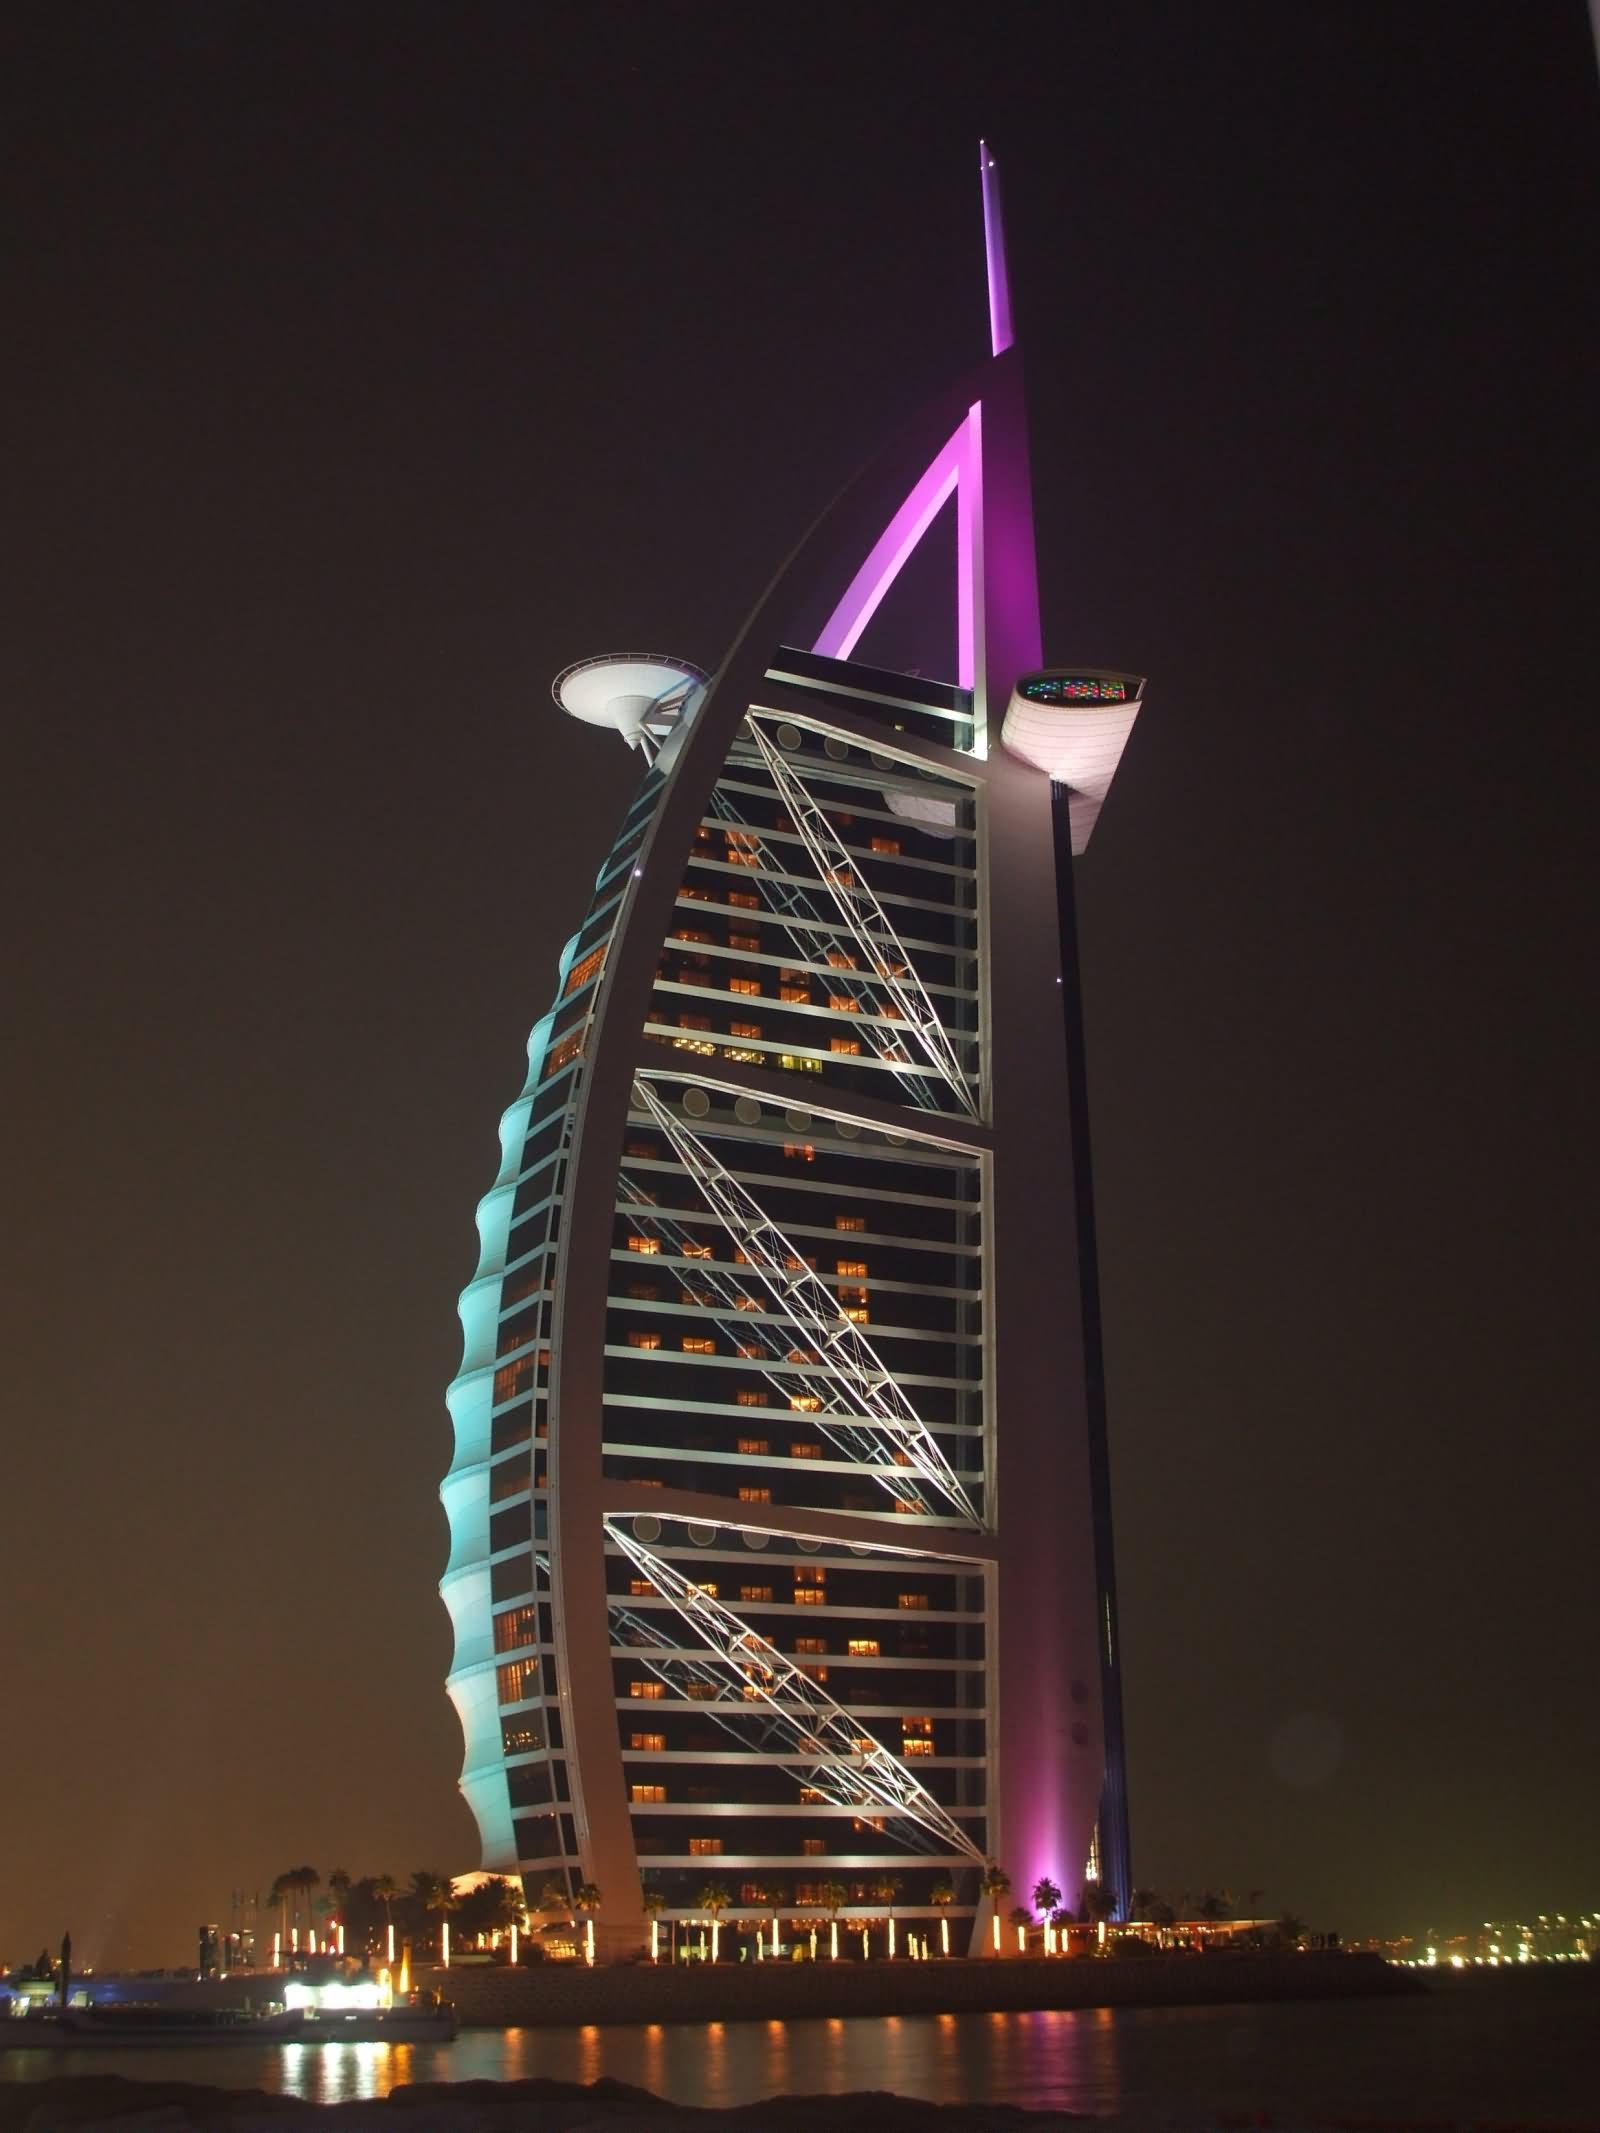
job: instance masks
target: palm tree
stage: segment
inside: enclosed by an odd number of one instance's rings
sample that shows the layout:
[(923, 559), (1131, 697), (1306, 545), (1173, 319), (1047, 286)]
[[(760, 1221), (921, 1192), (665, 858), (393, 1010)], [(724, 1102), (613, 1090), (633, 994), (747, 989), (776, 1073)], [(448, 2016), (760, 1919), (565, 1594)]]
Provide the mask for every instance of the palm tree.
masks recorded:
[(312, 1903), (312, 1892), (320, 1885), (321, 1877), (317, 1869), (309, 1865), (302, 1865), (287, 1872), (280, 1879), (287, 1888), (295, 1894), (297, 1917), (300, 1898), (304, 1897), (308, 1934), (313, 1924), (315, 1915)]
[(520, 1882), (501, 1877), (487, 1885), (484, 1912), (485, 1929), (492, 1933), (508, 1929), (514, 1925), (521, 1926), (525, 1916), (524, 1898)]
[(292, 1869), (278, 1875), (272, 1883), (269, 1900), (279, 1907), (280, 1917), (279, 1946), (287, 1946), (289, 1934), (288, 1921), (288, 1904), (292, 1883)]
[(941, 1953), (946, 1956), (950, 1953), (948, 1911), (955, 1899), (955, 1890), (952, 1882), (946, 1879), (933, 1884), (929, 1891), (929, 1900), (940, 1910)]
[(604, 1900), (599, 1885), (586, 1881), (579, 1884), (574, 1892), (573, 1901), (575, 1908), (585, 1914), (587, 1951), (589, 1961), (593, 1961), (593, 1922)]
[(1063, 1891), (1047, 1876), (1042, 1876), (1032, 1890), (1032, 1899), (1035, 1910), (1049, 1917), (1062, 1905)]
[(352, 1883), (352, 1878), (343, 1867), (337, 1867), (328, 1874), (327, 1885), (331, 1906), (331, 1915), (335, 1924), (347, 1924), (344, 1914)]
[(1020, 1905), (1013, 1908), (1009, 1914), (1009, 1921), (1012, 1926), (1019, 1929), (1024, 1937), (1028, 1928), (1034, 1924), (1033, 1912)]
[(1132, 1893), (1130, 1908), (1130, 1920), (1136, 1922), (1150, 1922), (1157, 1899), (1156, 1892), (1146, 1887), (1136, 1887)]
[(707, 1882), (700, 1890), (697, 1901), (698, 1907), (710, 1913), (713, 1923), (713, 1948), (718, 1949), (720, 1936), (719, 1931), (721, 1912), (728, 1907), (730, 1900), (729, 1892), (723, 1884), (716, 1882)]
[(392, 1902), (399, 1893), (398, 1885), (392, 1876), (387, 1873), (373, 1878), (370, 1884), (371, 1894), (375, 1902), (381, 1902), (385, 1910), (386, 1926), (386, 1947), (392, 1951), (393, 1935)]
[(1011, 1880), (1008, 1874), (991, 1860), (980, 1882), (981, 1894), (996, 1905), (1011, 1889)]
[[(646, 1882), (642, 1889), (641, 1905), (648, 1922), (653, 1926), (666, 1906), (667, 1900), (660, 1888)], [(659, 1936), (658, 1930), (654, 1937), (653, 1946), (658, 1946)]]
[(1200, 1919), (1213, 1924), (1227, 1921), (1233, 1917), (1233, 1907), (1226, 1891), (1219, 1893), (1207, 1890), (1202, 1897), (1197, 1914)]
[(902, 1878), (885, 1872), (874, 1878), (870, 1886), (870, 1893), (874, 1900), (885, 1904), (888, 1929), (888, 1942), (890, 1954), (894, 1953), (893, 1912), (895, 1899), (903, 1885)]
[(424, 1909), (439, 1916), (440, 1924), (440, 1954), (443, 1961), (447, 1947), (448, 1918), (460, 1905), (449, 1880), (443, 1877), (428, 1876), (431, 1885), (424, 1898)]
[(1114, 1916), (1116, 1907), (1115, 1892), (1102, 1881), (1090, 1881), (1085, 1884), (1083, 1892), (1083, 1911), (1088, 1921), (1094, 1923), (1109, 1920)]
[(830, 1959), (837, 1959), (838, 1942), (837, 1933), (837, 1922), (839, 1912), (849, 1900), (849, 1889), (847, 1885), (835, 1879), (825, 1881), (818, 1886), (817, 1900), (827, 1913), (830, 1925)]

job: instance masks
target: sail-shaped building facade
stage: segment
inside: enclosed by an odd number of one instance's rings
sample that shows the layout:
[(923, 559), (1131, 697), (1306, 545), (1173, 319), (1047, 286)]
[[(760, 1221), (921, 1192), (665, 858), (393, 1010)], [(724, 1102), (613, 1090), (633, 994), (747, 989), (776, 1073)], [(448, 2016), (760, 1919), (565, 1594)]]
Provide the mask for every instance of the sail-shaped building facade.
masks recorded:
[[(995, 171), (983, 157), (993, 357), (915, 420), (790, 556), (714, 675), (655, 653), (585, 662), (556, 684), (566, 709), (614, 727), (639, 751), (644, 775), (531, 1040), (526, 1087), (502, 1120), (500, 1176), (479, 1207), (479, 1269), (463, 1295), (464, 1361), (449, 1394), (456, 1453), (442, 1490), (452, 1547), (441, 1588), (456, 1636), (449, 1686), (466, 1738), (463, 1784), (491, 1869), (603, 1891), (603, 1937), (622, 1948), (643, 1937), (646, 1907), (701, 1918), (707, 1883), (721, 1886), (729, 1919), (865, 1913), (949, 1918), (977, 1948), (992, 1945), (982, 1882), (997, 1862), (1021, 1893), (1048, 1875), (1074, 1904), (1087, 1878), (1128, 1900), (1119, 1672), (1071, 878), (1139, 705), (1137, 677), (1042, 665), (1020, 356), (1012, 344)], [(955, 672), (942, 682), (872, 667), (853, 656), (881, 599), (940, 512), (955, 516)], [(826, 626), (795, 647), (794, 616), (827, 611)]]

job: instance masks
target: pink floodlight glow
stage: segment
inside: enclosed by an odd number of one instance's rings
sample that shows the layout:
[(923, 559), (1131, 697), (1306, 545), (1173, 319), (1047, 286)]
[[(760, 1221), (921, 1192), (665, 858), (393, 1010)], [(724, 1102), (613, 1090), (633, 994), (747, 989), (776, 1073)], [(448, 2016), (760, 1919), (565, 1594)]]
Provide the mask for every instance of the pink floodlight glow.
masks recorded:
[(992, 354), (998, 356), (1012, 345), (1013, 337), (998, 165), (984, 142), (979, 141)]
[(969, 689), (975, 687), (978, 559), (981, 519), (981, 404), (975, 404), (920, 478), (862, 564), (812, 648), (820, 656), (848, 659), (880, 604), (953, 491), (957, 494), (957, 546), (958, 686)]

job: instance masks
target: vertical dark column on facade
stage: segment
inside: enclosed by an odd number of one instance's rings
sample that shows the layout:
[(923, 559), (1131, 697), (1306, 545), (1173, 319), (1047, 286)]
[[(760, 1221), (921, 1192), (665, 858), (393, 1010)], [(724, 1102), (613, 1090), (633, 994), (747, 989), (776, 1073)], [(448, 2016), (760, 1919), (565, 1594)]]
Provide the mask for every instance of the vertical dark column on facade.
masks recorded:
[(1126, 1918), (1132, 1901), (1132, 1875), (1116, 1593), (1100, 1290), (1092, 1177), (1084, 1029), (1069, 796), (1067, 787), (1053, 782), (1052, 797), (1063, 1016), (1067, 1061), (1085, 1398), (1097, 1594), (1105, 1773), (1099, 1823), (1101, 1880), (1115, 1895), (1118, 1918)]

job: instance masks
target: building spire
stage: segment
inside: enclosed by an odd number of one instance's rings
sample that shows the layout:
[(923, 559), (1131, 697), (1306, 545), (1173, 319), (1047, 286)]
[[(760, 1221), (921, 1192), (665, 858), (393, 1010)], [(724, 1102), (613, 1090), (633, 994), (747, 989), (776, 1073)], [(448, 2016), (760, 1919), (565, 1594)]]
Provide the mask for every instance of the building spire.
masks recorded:
[(980, 157), (992, 354), (998, 356), (1011, 346), (1013, 338), (1002, 209), (1000, 176), (997, 162), (984, 141), (980, 141)]

